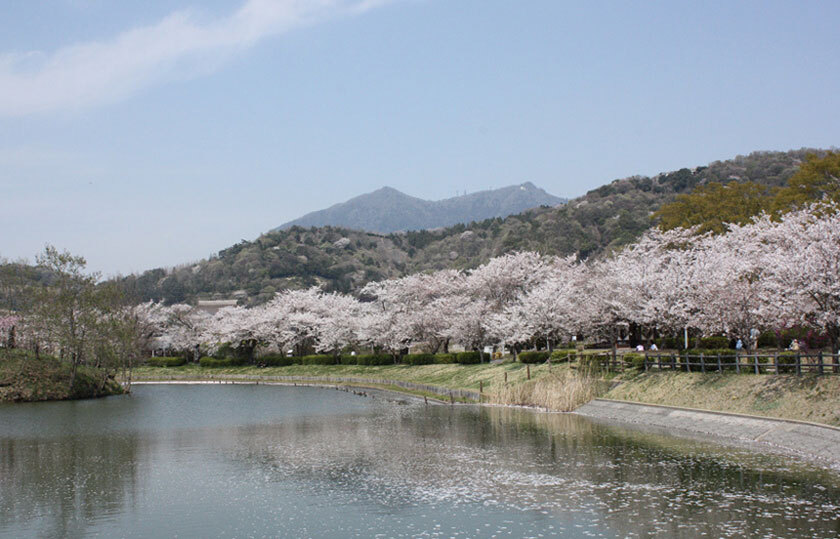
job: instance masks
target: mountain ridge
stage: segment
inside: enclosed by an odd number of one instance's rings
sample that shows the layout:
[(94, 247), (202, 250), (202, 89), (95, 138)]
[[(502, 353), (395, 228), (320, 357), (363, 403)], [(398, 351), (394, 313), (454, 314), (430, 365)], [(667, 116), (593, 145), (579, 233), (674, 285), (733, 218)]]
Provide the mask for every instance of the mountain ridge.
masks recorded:
[(824, 155), (826, 150), (804, 149), (782, 152), (757, 152), (710, 164), (647, 176), (632, 176), (614, 180), (558, 207), (538, 207), (504, 218), (494, 218), (437, 229), (381, 234), (331, 226), (305, 228), (301, 226), (267, 232), (252, 241), (243, 241), (199, 262), (168, 269), (160, 268), (121, 278), (124, 288), (139, 300), (160, 300), (174, 302), (237, 297), (246, 305), (269, 300), (278, 290), (319, 286), (328, 291), (357, 292), (368, 282), (415, 273), (449, 268), (470, 269), (506, 252), (530, 250), (547, 255), (577, 255), (582, 258), (601, 256), (634, 241), (655, 223), (651, 215), (664, 204), (709, 182), (752, 181), (771, 187), (784, 186), (808, 153)]
[(413, 230), (433, 229), (490, 218), (505, 217), (542, 205), (555, 206), (565, 203), (566, 199), (554, 196), (530, 182), (437, 200), (427, 200), (409, 195), (389, 186), (385, 186), (376, 190), (310, 213), (276, 227), (271, 231), (285, 230), (295, 226), (309, 227), (334, 226), (383, 234)]

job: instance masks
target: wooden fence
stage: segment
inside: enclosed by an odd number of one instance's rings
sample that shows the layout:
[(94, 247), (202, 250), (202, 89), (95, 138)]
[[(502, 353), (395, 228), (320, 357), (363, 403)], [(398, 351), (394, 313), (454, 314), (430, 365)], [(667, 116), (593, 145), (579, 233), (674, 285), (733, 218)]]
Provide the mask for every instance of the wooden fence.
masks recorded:
[(840, 354), (811, 353), (781, 354), (777, 352), (772, 354), (750, 353), (740, 353), (707, 355), (701, 354), (646, 354), (644, 360), (644, 371), (654, 371), (715, 372), (725, 372), (763, 374), (840, 374)]

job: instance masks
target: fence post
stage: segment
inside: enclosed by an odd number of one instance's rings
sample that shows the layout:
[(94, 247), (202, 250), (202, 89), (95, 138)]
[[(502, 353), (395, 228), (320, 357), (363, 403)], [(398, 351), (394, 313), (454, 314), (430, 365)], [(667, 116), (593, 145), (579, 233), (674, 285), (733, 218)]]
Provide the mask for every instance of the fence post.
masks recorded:
[(753, 358), (755, 373), (756, 375), (760, 374), (759, 369), (758, 357), (756, 353), (754, 353)]
[(647, 352), (646, 351), (644, 358), (644, 371), (647, 372), (648, 372), (648, 363), (649, 357)]
[[(672, 351), (671, 353), (671, 363), (672, 371), (675, 371), (676, 369), (676, 357), (674, 353)], [(660, 359), (660, 364), (661, 362), (661, 357)]]
[(706, 372), (705, 365), (704, 355), (701, 351), (700, 357), (701, 367), (701, 372), (704, 373)]
[(818, 371), (820, 375), (824, 374), (824, 362), (823, 353), (821, 349), (818, 354)]
[(736, 349), (735, 356), (735, 361), (736, 373), (740, 375), (740, 355), (738, 351)]
[(661, 354), (658, 354), (657, 358), (658, 362), (658, 370), (661, 371), (662, 371), (662, 363)]
[(796, 373), (797, 375), (801, 375), (801, 359), (800, 354), (801, 353), (797, 352), (795, 357), (796, 367)]
[(774, 351), (774, 370), (776, 375), (780, 374), (779, 369), (778, 355), (778, 351)]
[(531, 379), (530, 370), (530, 364), (526, 364), (526, 370), (527, 380), (529, 380)]
[(691, 371), (691, 357), (690, 353), (687, 352), (685, 356), (686, 362), (686, 368), (688, 373), (692, 372)]
[(481, 381), (479, 382), (480, 386), (479, 389), (479, 393), (482, 394), (483, 392), (483, 381)]
[(508, 373), (506, 372), (504, 372), (504, 384), (507, 385), (508, 381)]

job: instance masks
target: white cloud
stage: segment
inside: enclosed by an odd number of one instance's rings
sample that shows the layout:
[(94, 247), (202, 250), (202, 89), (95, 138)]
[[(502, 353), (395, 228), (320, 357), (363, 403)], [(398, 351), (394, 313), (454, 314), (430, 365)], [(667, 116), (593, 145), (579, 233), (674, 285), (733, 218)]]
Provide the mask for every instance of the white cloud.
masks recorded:
[(144, 88), (176, 78), (193, 77), (216, 68), (231, 55), (253, 46), (260, 39), (277, 34), (336, 15), (361, 13), (382, 5), (391, 0), (249, 0), (229, 17), (202, 23), (189, 11), (174, 12), (155, 25), (127, 30), (110, 41), (75, 44), (47, 54), (39, 51), (0, 54), (0, 116), (19, 116), (60, 110), (82, 108), (122, 100)]

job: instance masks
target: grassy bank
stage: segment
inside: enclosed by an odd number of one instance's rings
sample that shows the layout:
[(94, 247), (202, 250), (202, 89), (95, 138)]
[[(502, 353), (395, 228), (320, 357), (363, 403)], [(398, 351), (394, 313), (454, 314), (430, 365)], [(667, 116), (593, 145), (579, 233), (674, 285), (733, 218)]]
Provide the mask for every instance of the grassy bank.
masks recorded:
[[(203, 368), (194, 364), (177, 367), (140, 367), (134, 371), (134, 380), (202, 380), (235, 376), (239, 379), (270, 380), (275, 377), (294, 376), (321, 377), (347, 377), (390, 380), (430, 385), (447, 389), (462, 389), (476, 392), (483, 391), (483, 401), (501, 404), (514, 404), (569, 411), (607, 390), (604, 382), (581, 376), (566, 365), (555, 365), (550, 368), (544, 364), (527, 366), (520, 363), (505, 362), (498, 364), (461, 365), (456, 364), (360, 366), (354, 365), (297, 365), (261, 368), (250, 366), (218, 368)], [(424, 394), (400, 388), (370, 385), (415, 394)]]
[[(412, 366), (406, 365), (363, 366), (353, 365), (293, 365), (282, 367), (264, 367), (247, 366), (214, 368), (203, 368), (193, 363), (179, 367), (138, 367), (133, 374), (135, 380), (165, 380), (169, 379), (192, 380), (200, 380), (228, 375), (248, 376), (257, 379), (261, 377), (290, 376), (334, 377), (357, 377), (403, 381), (432, 385), (449, 389), (464, 389), (476, 391), (483, 387), (486, 392), (503, 386), (506, 373), (509, 384), (527, 380), (527, 366), (517, 363), (468, 365), (440, 364)], [(545, 365), (536, 366), (532, 364), (530, 369), (532, 379), (537, 379), (548, 374), (548, 369)]]
[[(631, 370), (619, 375), (585, 375), (573, 365), (562, 364), (549, 367), (544, 364), (530, 366), (531, 380), (527, 380), (527, 367), (518, 363), (506, 362), (499, 364), (464, 365), (449, 364), (412, 366), (402, 365), (370, 366), (342, 365), (329, 366), (303, 365), (263, 368), (250, 366), (222, 368), (203, 368), (193, 364), (177, 367), (141, 367), (135, 370), (134, 380), (197, 380), (218, 379), (232, 375), (254, 380), (264, 380), (285, 376), (330, 377), (354, 377), (401, 381), (432, 385), (448, 389), (483, 390), (483, 402), (523, 405), (564, 411), (571, 410), (596, 397), (748, 414), (809, 421), (840, 426), (840, 376), (817, 376), (677, 373), (641, 373)], [(423, 393), (379, 385), (378, 387), (422, 395)]]
[(72, 389), (70, 385), (71, 375), (70, 365), (55, 358), (43, 355), (38, 359), (31, 353), (19, 350), (0, 350), (0, 402), (21, 402), (93, 398), (123, 393), (122, 387), (113, 380), (109, 380), (102, 386), (103, 375), (100, 371), (87, 367), (79, 367)]
[(721, 411), (787, 419), (793, 419), (840, 426), (840, 375), (823, 376), (707, 374), (678, 372), (674, 373), (643, 373), (636, 375), (625, 375), (620, 378), (621, 382), (603, 397), (619, 400)]

